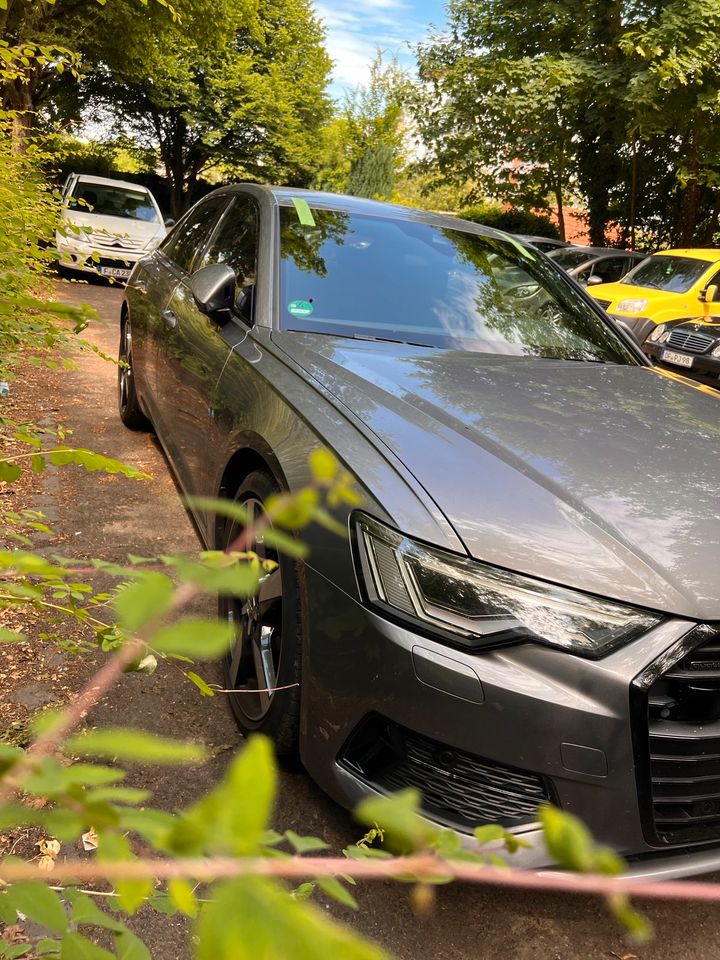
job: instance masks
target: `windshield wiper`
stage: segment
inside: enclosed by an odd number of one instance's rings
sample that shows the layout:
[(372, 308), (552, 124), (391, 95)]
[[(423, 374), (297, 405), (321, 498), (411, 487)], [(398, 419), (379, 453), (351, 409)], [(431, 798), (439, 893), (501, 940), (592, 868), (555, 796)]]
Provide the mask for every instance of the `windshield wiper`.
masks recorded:
[(347, 336), (353, 339), (374, 342), (382, 342), (431, 348), (435, 348), (435, 346), (431, 344), (417, 342), (393, 338), (379, 337), (371, 335), (359, 334), (335, 334), (339, 336)]

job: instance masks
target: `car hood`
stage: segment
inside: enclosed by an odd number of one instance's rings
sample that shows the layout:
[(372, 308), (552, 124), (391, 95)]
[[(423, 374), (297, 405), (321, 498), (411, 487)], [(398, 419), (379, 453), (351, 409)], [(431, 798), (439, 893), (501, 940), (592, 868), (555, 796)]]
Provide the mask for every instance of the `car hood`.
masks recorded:
[(687, 331), (702, 333), (715, 339), (720, 339), (720, 318), (712, 319), (706, 319), (701, 317), (690, 320), (683, 320), (677, 323), (669, 322), (665, 327), (672, 330), (689, 330)]
[(613, 283), (601, 284), (588, 288), (588, 292), (595, 298), (605, 301), (610, 300), (612, 304), (624, 299), (642, 299), (647, 300), (648, 306), (644, 308), (643, 313), (651, 309), (654, 303), (669, 298), (684, 296), (674, 291), (659, 290), (652, 288), (623, 283), (619, 281)]
[(74, 226), (80, 228), (90, 228), (90, 238), (95, 234), (108, 234), (112, 236), (127, 237), (133, 240), (149, 240), (165, 230), (164, 225), (158, 221), (152, 222), (99, 214), (85, 213), (65, 210), (63, 214), (63, 219)]
[(646, 367), (493, 356), (291, 332), (273, 334), (273, 340), (393, 451), (440, 507), (473, 558), (611, 598), (698, 619), (720, 619), (720, 525), (717, 464), (720, 445), (720, 394), (697, 388), (683, 378)]

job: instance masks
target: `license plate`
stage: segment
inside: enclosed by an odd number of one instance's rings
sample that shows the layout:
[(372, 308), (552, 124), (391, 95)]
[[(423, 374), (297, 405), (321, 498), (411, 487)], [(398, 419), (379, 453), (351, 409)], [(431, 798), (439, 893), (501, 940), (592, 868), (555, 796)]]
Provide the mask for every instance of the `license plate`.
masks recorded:
[(103, 276), (127, 279), (129, 278), (131, 271), (130, 269), (112, 267), (100, 266), (99, 271)]
[(664, 349), (661, 357), (662, 361), (668, 363), (687, 368), (692, 368), (694, 357)]

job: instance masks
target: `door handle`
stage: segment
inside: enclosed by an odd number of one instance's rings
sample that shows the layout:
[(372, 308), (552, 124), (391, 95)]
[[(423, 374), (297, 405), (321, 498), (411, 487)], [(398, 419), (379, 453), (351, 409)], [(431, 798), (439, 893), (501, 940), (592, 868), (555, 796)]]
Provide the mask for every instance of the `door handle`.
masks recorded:
[(126, 285), (135, 290), (139, 293), (145, 295), (148, 293), (146, 281), (143, 279), (138, 279)]
[(177, 317), (173, 311), (169, 309), (162, 310), (162, 317), (164, 321), (168, 328), (173, 329), (176, 327), (178, 322)]

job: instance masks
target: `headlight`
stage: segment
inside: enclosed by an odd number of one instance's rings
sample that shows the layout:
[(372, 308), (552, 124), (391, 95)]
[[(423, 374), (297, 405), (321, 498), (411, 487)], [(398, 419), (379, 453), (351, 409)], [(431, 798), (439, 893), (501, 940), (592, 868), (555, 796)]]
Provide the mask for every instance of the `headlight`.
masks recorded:
[(647, 339), (652, 342), (656, 342), (659, 341), (663, 342), (667, 337), (662, 338), (667, 328), (663, 324), (659, 324), (650, 334)]
[(648, 303), (647, 299), (639, 299), (629, 298), (621, 301), (617, 303), (614, 309), (622, 311), (626, 313), (635, 314), (639, 314), (647, 307)]
[(718, 345), (714, 347), (712, 351), (711, 352), (711, 356), (716, 357), (720, 357), (720, 343), (718, 343)]
[(600, 657), (645, 632), (661, 621), (659, 616), (609, 601), (593, 598), (571, 590), (553, 586), (432, 547), (420, 544), (365, 516), (358, 516), (356, 523), (364, 584), (371, 604), (453, 644), (473, 650), (514, 642), (539, 642), (590, 658)]

